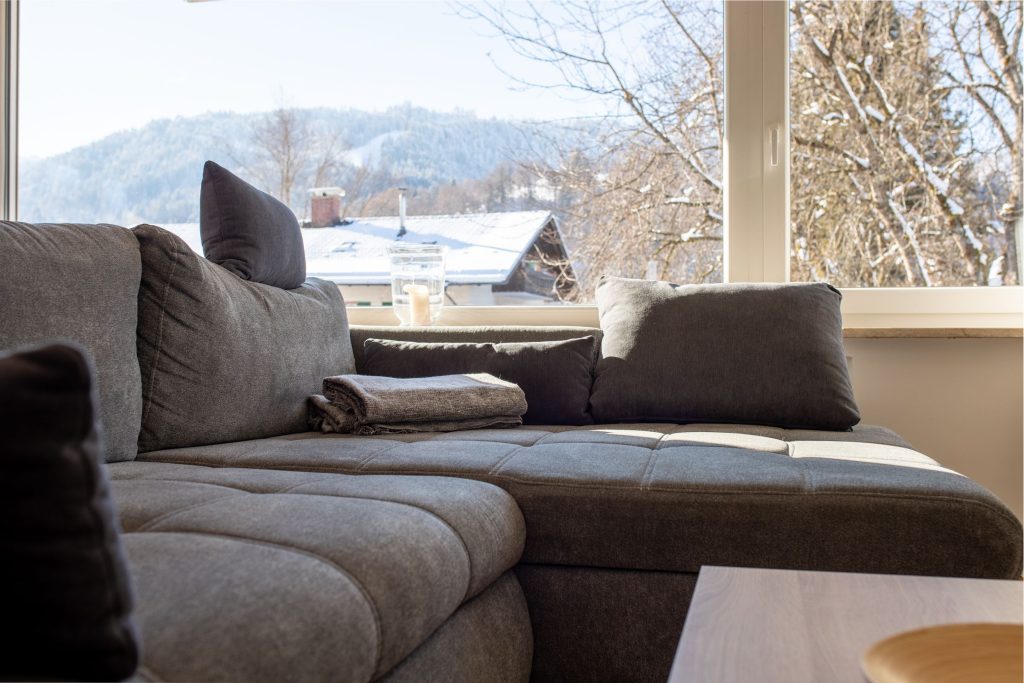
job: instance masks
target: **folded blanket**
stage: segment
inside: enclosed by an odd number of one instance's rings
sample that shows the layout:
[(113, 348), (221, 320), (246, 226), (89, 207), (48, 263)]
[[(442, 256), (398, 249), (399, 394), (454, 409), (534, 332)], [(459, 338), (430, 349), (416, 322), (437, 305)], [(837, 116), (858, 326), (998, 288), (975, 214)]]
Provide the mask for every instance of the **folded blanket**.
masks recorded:
[(520, 425), (527, 406), (523, 391), (516, 385), (487, 374), (469, 374), (419, 378), (397, 378), (361, 375), (342, 375), (326, 378), (323, 383), (324, 394), (309, 397), (309, 422), (311, 427), (325, 432), (353, 433), (364, 435), (421, 432), (444, 432), (471, 429), (510, 427)]

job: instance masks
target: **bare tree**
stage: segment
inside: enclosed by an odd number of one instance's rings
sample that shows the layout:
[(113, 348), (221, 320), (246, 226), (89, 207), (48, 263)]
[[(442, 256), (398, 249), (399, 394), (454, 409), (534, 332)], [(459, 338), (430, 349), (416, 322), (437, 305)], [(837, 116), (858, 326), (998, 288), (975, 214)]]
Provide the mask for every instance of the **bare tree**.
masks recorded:
[[(955, 82), (975, 82), (971, 65), (962, 60), (964, 39), (983, 24), (980, 16), (992, 8), (987, 2), (953, 7), (962, 17), (946, 25), (947, 18), (926, 4), (844, 3), (814, 0), (792, 4), (795, 44), (792, 74), (794, 272), (802, 279), (827, 279), (844, 286), (879, 285), (969, 285), (1017, 281), (1012, 220), (995, 232), (978, 175), (980, 163), (987, 163), (993, 172), (995, 159), (979, 144), (985, 133), (971, 128), (967, 113), (968, 97), (955, 97)], [(1020, 174), (1020, 129), (1015, 140), (1006, 134), (1007, 157), (1017, 156), (1013, 164), (999, 165), (997, 175)], [(990, 108), (989, 131), (1006, 125), (1008, 117)], [(1012, 67), (1000, 76), (1002, 87), (1013, 87)], [(1006, 188), (988, 194), (1007, 199)], [(944, 12), (951, 6), (935, 3)]]
[[(976, 125), (990, 133), (986, 136), (972, 135), (970, 142), (973, 153), (989, 161), (988, 169), (977, 170), (976, 187), (983, 188), (978, 198), (983, 207), (979, 218), (986, 232), (996, 232), (996, 245), (1003, 244), (1002, 264), (994, 262), (1005, 274), (1005, 284), (1021, 284), (1024, 268), (1019, 250), (1024, 186), (1024, 82), (1020, 58), (1024, 16), (1020, 0), (998, 0), (987, 2), (961, 0), (937, 15), (934, 21), (948, 27), (949, 46), (945, 51), (944, 75), (947, 83), (939, 87), (970, 96), (965, 107), (969, 131)], [(1001, 239), (993, 225), (997, 217), (1002, 223)]]
[[(843, 286), (1012, 284), (1020, 281), (1014, 234), (1021, 216), (1021, 3), (1015, 0), (940, 3), (806, 1), (792, 2), (792, 203), (794, 279), (830, 280)], [(554, 88), (606, 102), (608, 115), (587, 130), (588, 143), (561, 149), (559, 164), (539, 169), (570, 198), (565, 224), (585, 287), (602, 273), (655, 276), (680, 281), (715, 280), (721, 278), (723, 96), (721, 3), (660, 0), (633, 2), (563, 0), (542, 5), (491, 3), (461, 7), (462, 15), (478, 20), (503, 37), (517, 54), (549, 66), (549, 82), (523, 82), (530, 87)]]
[(559, 88), (570, 94), (605, 101), (608, 116), (585, 127), (588, 141), (560, 151), (560, 164), (534, 168), (573, 201), (562, 211), (567, 215), (564, 224), (582, 281), (578, 295), (587, 298), (597, 277), (604, 273), (643, 277), (651, 263), (662, 277), (687, 281), (715, 280), (721, 277), (722, 210), (721, 139), (723, 134), (721, 4), (648, 0), (633, 2), (563, 1), (540, 6), (528, 2), (523, 9), (493, 2), (461, 6), (462, 15), (482, 22), (505, 39), (517, 54), (551, 66), (551, 82), (520, 81), (527, 87)]
[(305, 207), (307, 200), (305, 192), (312, 187), (323, 186), (335, 181), (344, 166), (345, 146), (336, 132), (322, 129), (312, 125), (306, 112), (282, 106), (264, 115), (253, 124), (251, 139), (254, 156), (244, 164), (247, 171), (270, 193), (292, 207)]

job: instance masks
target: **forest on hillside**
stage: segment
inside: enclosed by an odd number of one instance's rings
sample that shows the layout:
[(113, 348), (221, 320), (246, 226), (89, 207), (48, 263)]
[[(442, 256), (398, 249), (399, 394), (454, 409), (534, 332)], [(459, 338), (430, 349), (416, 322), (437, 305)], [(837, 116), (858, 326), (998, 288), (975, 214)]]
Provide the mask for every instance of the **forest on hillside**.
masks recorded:
[[(467, 181), (480, 181), (504, 168), (514, 168), (535, 152), (528, 139), (542, 124), (479, 118), (468, 112), (436, 112), (409, 105), (376, 112), (353, 110), (280, 108), (270, 112), (243, 114), (226, 112), (157, 120), (139, 128), (118, 133), (54, 157), (21, 162), (19, 178), (19, 217), (31, 221), (110, 222), (131, 225), (141, 222), (168, 223), (198, 222), (199, 194), (204, 161), (215, 160), (288, 203), (301, 219), (308, 211), (309, 189), (318, 186), (340, 186), (347, 190), (349, 215), (396, 213), (395, 187), (406, 186), (416, 195), (413, 206), (435, 214), (436, 207), (423, 205), (426, 196), (451, 196), (451, 188)], [(472, 208), (448, 203), (454, 213)]]

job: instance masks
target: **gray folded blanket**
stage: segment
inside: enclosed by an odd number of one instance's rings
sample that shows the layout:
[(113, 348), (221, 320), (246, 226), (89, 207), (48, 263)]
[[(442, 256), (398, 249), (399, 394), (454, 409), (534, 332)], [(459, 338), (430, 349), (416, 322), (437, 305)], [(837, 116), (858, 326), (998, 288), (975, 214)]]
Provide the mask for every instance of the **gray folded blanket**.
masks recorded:
[(309, 396), (309, 423), (311, 428), (327, 432), (350, 433), (365, 435), (422, 432), (445, 432), (469, 429), (510, 427), (520, 425), (527, 406), (524, 392), (518, 386), (488, 374), (467, 374), (417, 378), (397, 378), (362, 375), (342, 375), (326, 378), (323, 383), (323, 395)]

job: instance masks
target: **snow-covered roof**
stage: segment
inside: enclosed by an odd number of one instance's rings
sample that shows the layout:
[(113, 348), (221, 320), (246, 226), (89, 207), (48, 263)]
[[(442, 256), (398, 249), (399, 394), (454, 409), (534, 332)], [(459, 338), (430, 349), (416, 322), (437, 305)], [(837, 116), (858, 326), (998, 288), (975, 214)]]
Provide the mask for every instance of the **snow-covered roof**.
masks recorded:
[[(406, 234), (401, 241), (408, 244), (431, 243), (447, 246), (446, 279), (450, 284), (502, 284), (508, 281), (520, 261), (550, 222), (557, 226), (551, 213), (546, 211), (527, 211), (431, 216), (410, 216), (406, 218)], [(322, 278), (342, 284), (386, 284), (390, 282), (390, 270), (386, 247), (395, 242), (399, 227), (399, 217), (358, 218), (348, 225), (302, 229), (308, 275)], [(198, 224), (165, 224), (163, 227), (183, 238), (196, 253), (203, 253)]]

